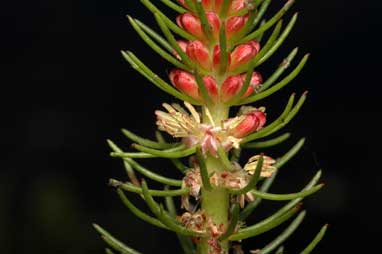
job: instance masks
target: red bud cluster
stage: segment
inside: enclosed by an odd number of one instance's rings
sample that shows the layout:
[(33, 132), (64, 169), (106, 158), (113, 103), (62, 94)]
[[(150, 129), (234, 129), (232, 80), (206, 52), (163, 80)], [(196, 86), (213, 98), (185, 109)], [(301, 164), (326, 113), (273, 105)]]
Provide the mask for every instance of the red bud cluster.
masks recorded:
[[(221, 9), (223, 0), (203, 0), (202, 5), (205, 11), (206, 17), (211, 29), (212, 36), (206, 36), (206, 35), (199, 17), (194, 12), (193, 6), (190, 8), (184, 0), (177, 1), (191, 11), (178, 15), (177, 22), (180, 27), (187, 32), (195, 36), (198, 40), (193, 40), (187, 41), (183, 40), (177, 41), (180, 48), (203, 74), (211, 73), (203, 77), (204, 84), (213, 102), (221, 102), (226, 103), (239, 93), (245, 83), (246, 73), (240, 74), (232, 75), (238, 68), (246, 64), (258, 54), (260, 50), (260, 45), (258, 41), (252, 40), (234, 47), (232, 51), (227, 54), (227, 64), (221, 67), (221, 49), (218, 43), (221, 26)], [(248, 20), (248, 13), (242, 16), (234, 14), (246, 7), (246, 0), (232, 0), (228, 9), (224, 15), (226, 36), (228, 40), (243, 28)], [(175, 87), (184, 93), (199, 101), (203, 101), (197, 81), (192, 73), (180, 69), (176, 69), (170, 72), (170, 80)], [(255, 92), (262, 82), (262, 76), (257, 72), (253, 72), (249, 85), (242, 98), (248, 97)], [(178, 54), (174, 52), (177, 58), (181, 60)], [(220, 73), (220, 78), (214, 75)]]

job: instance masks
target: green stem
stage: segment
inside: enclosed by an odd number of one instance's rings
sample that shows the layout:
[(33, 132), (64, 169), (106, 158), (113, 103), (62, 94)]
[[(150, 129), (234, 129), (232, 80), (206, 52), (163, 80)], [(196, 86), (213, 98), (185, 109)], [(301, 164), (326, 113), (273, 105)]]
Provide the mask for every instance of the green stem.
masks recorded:
[[(218, 187), (216, 187), (209, 190), (202, 188), (202, 201), (201, 206), (205, 213), (208, 219), (209, 217), (216, 226), (222, 224), (227, 227), (229, 223), (229, 195), (226, 189)], [(229, 107), (219, 104), (217, 104), (210, 108), (209, 108), (212, 118), (213, 122), (218, 126), (224, 120), (228, 118)], [(207, 170), (209, 175), (213, 174), (213, 172), (218, 172), (223, 171), (225, 167), (219, 159), (214, 157), (208, 154), (205, 160)], [(209, 238), (202, 238), (200, 243), (198, 247), (198, 254), (208, 254), (210, 246), (208, 243)], [(219, 242), (223, 249), (228, 251), (229, 245), (228, 240), (224, 240)], [(206, 109), (203, 109), (203, 122), (208, 123), (212, 122), (206, 113)]]

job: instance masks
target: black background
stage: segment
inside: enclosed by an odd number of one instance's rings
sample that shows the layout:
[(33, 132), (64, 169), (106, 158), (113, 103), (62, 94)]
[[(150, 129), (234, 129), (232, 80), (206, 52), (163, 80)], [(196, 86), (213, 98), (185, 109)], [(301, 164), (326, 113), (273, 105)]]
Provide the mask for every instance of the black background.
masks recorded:
[[(109, 177), (125, 178), (122, 166), (119, 161), (109, 158), (105, 138), (110, 138), (127, 148), (129, 143), (119, 132), (120, 127), (126, 127), (142, 135), (152, 137), (156, 126), (153, 111), (172, 98), (155, 88), (130, 68), (120, 55), (119, 49), (131, 49), (159, 74), (164, 77), (171, 66), (145, 46), (128, 24), (125, 15), (130, 14), (156, 28), (151, 14), (135, 0), (101, 1), (97, 0), (65, 1), (8, 1), (1, 4), (1, 113), (0, 138), (1, 142), (0, 193), (0, 253), (102, 253), (103, 244), (91, 227), (91, 222), (97, 222), (135, 248), (145, 253), (181, 253), (173, 235), (147, 225), (136, 218), (122, 206), (114, 192), (106, 183)], [(291, 85), (260, 104), (265, 105), (270, 119), (278, 115), (291, 92), (301, 93), (309, 89), (308, 100), (302, 111), (288, 127), (294, 134), (291, 139), (277, 149), (268, 152), (278, 157), (302, 136), (307, 136), (307, 142), (300, 154), (282, 170), (271, 192), (292, 192), (301, 188), (317, 168), (323, 168), (326, 188), (314, 197), (308, 198), (305, 206), (309, 211), (305, 223), (286, 245), (288, 253), (297, 253), (311, 239), (322, 224), (330, 222), (330, 230), (316, 253), (365, 253), (376, 248), (381, 231), (379, 196), (381, 192), (380, 178), (379, 119), (381, 114), (380, 101), (380, 57), (381, 5), (379, 1), (334, 0), (330, 1), (298, 1), (287, 17), (297, 10), (300, 14), (298, 24), (280, 51), (258, 70), (266, 77), (295, 45), (300, 47), (299, 58), (306, 52), (313, 54), (305, 69)], [(246, 250), (260, 247), (281, 231), (277, 230), (257, 239), (244, 243)], [(275, 208), (275, 202), (268, 202), (248, 221), (249, 225)], [(158, 166), (164, 175), (174, 176), (178, 173), (161, 162), (147, 165)], [(268, 17), (282, 5), (275, 0)]]

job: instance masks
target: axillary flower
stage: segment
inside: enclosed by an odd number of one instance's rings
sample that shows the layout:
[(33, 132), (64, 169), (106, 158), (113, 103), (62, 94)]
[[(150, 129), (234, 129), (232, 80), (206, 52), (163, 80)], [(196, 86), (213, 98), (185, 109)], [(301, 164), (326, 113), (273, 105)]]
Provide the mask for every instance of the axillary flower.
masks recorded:
[(189, 113), (177, 104), (170, 105), (164, 102), (163, 107), (168, 111), (166, 112), (158, 110), (155, 113), (157, 117), (157, 123), (159, 130), (164, 131), (177, 138), (182, 138), (183, 143), (190, 147), (200, 145), (204, 155), (208, 153), (216, 157), (219, 146), (223, 147), (225, 151), (229, 151), (232, 147), (238, 149), (241, 141), (244, 136), (260, 129), (266, 123), (265, 108), (256, 109), (256, 108), (247, 109), (246, 114), (225, 120), (219, 125), (213, 122), (213, 121), (207, 108), (205, 113), (210, 117), (212, 124), (201, 123), (201, 117), (194, 107), (189, 102), (184, 102), (185, 107), (188, 109)]

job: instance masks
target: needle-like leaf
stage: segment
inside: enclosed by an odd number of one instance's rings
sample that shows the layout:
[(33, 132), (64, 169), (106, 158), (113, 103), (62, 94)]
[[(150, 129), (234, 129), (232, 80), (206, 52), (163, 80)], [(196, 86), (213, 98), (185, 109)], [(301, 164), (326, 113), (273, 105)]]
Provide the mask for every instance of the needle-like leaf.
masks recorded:
[(255, 169), (254, 174), (249, 182), (244, 188), (236, 190), (231, 189), (227, 190), (232, 194), (238, 195), (247, 193), (255, 188), (257, 183), (260, 178), (261, 173), (263, 164), (263, 161), (264, 157), (262, 156), (260, 156), (257, 165)]
[[(195, 253), (195, 249), (194, 245), (189, 237), (178, 234), (177, 235), (178, 239), (182, 248), (184, 252), (184, 254), (193, 254)], [(166, 207), (170, 215), (174, 218), (176, 218), (177, 214), (176, 209), (174, 202), (173, 197), (167, 196), (166, 195), (165, 200)], [(168, 189), (168, 185), (164, 188), (167, 190)]]
[[(130, 183), (124, 183), (114, 179), (110, 179), (109, 181), (109, 185), (114, 186), (112, 187), (120, 188), (127, 191), (139, 194), (143, 194), (142, 188), (134, 185)], [(187, 188), (181, 188), (183, 189), (171, 190), (149, 190), (150, 195), (155, 196), (162, 196), (160, 197), (169, 196), (179, 196), (184, 195), (189, 193), (189, 189)]]
[(299, 214), (283, 232), (272, 241), (264, 247), (257, 253), (260, 254), (267, 254), (269, 253), (275, 249), (281, 244), (289, 237), (291, 236), (300, 225), (305, 217), (306, 213), (307, 212), (303, 211), (299, 213)]
[(265, 141), (260, 141), (251, 143), (247, 143), (242, 146), (244, 148), (258, 149), (271, 147), (279, 144), (283, 142), (288, 139), (291, 135), (290, 133), (286, 133), (284, 134), (279, 136), (275, 138)]
[(173, 148), (180, 145), (180, 143), (162, 143), (154, 141), (144, 138), (141, 137), (126, 129), (123, 129), (121, 130), (124, 135), (131, 140), (139, 144), (150, 148), (157, 149), (166, 149)]
[(192, 69), (193, 68), (195, 64), (192, 61), (187, 55), (181, 48), (178, 44), (176, 40), (167, 26), (162, 17), (162, 16), (157, 13), (154, 13), (154, 16), (160, 28), (170, 44), (178, 54), (182, 60), (182, 62), (186, 64), (188, 67)]
[(300, 254), (310, 254), (320, 241), (321, 241), (325, 234), (327, 230), (328, 226), (328, 224), (324, 225), (316, 236), (312, 241)]
[(188, 11), (184, 8), (174, 3), (170, 0), (161, 0), (161, 2), (162, 2), (170, 8), (180, 13), (184, 13)]
[(256, 236), (257, 235), (261, 234), (270, 230), (276, 227), (286, 221), (290, 219), (300, 208), (301, 207), (297, 206), (284, 214), (272, 220), (268, 220), (266, 219), (252, 226), (250, 226), (240, 230), (236, 233), (230, 236), (228, 239), (232, 241), (241, 240)]
[(149, 46), (157, 53), (163, 58), (165, 59), (172, 64), (179, 68), (184, 70), (191, 71), (191, 69), (187, 66), (182, 63), (173, 56), (164, 50), (153, 41), (140, 27), (135, 21), (132, 17), (128, 16), (128, 19), (130, 23), (134, 29), (147, 45)]
[(144, 167), (132, 159), (130, 158), (125, 158), (123, 159), (125, 164), (129, 164), (131, 166), (137, 171), (148, 178), (164, 184), (174, 186), (178, 186), (178, 187), (182, 186), (182, 181), (162, 176)]
[(150, 216), (138, 209), (127, 197), (121, 189), (117, 189), (117, 192), (122, 202), (135, 216), (148, 223), (161, 228), (164, 229), (169, 230), (167, 226), (166, 226), (161, 222), (157, 219)]
[(101, 235), (104, 241), (109, 244), (112, 248), (125, 254), (141, 254), (141, 253), (127, 246), (120, 241), (114, 237), (108, 232), (98, 225), (97, 224), (93, 224), (93, 226)]
[(240, 208), (239, 204), (235, 203), (232, 207), (232, 210), (230, 222), (225, 232), (219, 238), (220, 241), (226, 240), (229, 236), (233, 234), (236, 229), (238, 223)]
[(208, 191), (212, 190), (212, 186), (211, 186), (209, 177), (204, 157), (200, 148), (198, 147), (196, 151), (196, 154), (200, 170), (200, 172), (202, 180), (203, 187)]
[(294, 2), (294, 0), (289, 0), (278, 13), (277, 13), (269, 20), (262, 26), (253, 32), (246, 36), (237, 43), (239, 44), (244, 43), (251, 40), (256, 38), (259, 35), (267, 30), (275, 24), (286, 12), (293, 4)]

